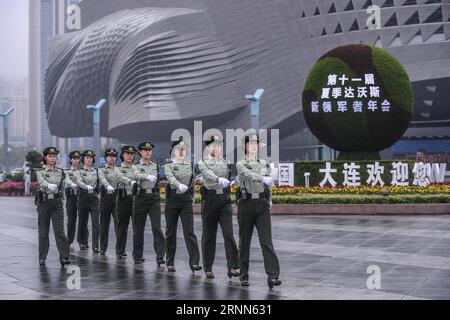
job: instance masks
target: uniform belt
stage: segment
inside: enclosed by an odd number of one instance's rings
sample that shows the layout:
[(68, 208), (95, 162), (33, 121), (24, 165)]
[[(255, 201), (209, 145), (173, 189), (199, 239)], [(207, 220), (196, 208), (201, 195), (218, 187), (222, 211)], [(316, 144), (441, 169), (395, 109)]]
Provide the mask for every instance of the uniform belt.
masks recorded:
[(149, 188), (151, 189), (142, 189), (145, 190), (145, 194), (154, 194), (159, 192), (157, 190), (153, 190), (153, 188)]
[(68, 188), (67, 189), (70, 193), (70, 189), (72, 193), (70, 196), (77, 196), (78, 194), (78, 190), (76, 189)]
[(80, 189), (80, 193), (87, 194), (96, 194), (96, 192), (95, 187), (93, 191), (94, 192), (89, 193), (89, 191), (84, 189)]
[(266, 198), (266, 196), (264, 192), (260, 193), (248, 193), (249, 198), (252, 199), (262, 199)]
[(59, 199), (61, 198), (60, 194), (47, 193), (47, 198), (48, 200)]
[(230, 192), (231, 191), (227, 188), (222, 188), (224, 189), (206, 189), (206, 193), (209, 195), (218, 195), (229, 194)]
[(171, 193), (179, 195), (190, 195), (191, 192), (193, 188), (191, 186), (187, 191), (183, 193), (181, 192), (177, 189), (172, 189), (171, 187)]

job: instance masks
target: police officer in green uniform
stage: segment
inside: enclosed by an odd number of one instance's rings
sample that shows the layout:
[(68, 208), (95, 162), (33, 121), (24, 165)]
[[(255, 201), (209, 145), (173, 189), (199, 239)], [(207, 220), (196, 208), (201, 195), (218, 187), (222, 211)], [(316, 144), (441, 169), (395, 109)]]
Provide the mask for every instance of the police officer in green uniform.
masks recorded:
[(252, 234), (255, 226), (258, 232), (259, 240), (262, 249), (265, 271), (268, 276), (267, 283), (270, 288), (281, 285), (279, 278), (280, 269), (279, 262), (272, 243), (270, 214), (271, 202), (271, 187), (274, 181), (270, 176), (271, 169), (265, 160), (258, 158), (259, 138), (256, 134), (245, 135), (245, 157), (237, 163), (238, 176), (240, 183), (240, 188), (237, 193), (238, 205), (238, 216), (240, 241), (239, 246), (241, 271), (240, 278), (242, 286), (248, 286), (249, 258)]
[(145, 261), (143, 257), (144, 235), (145, 226), (148, 214), (151, 222), (154, 244), (154, 248), (156, 255), (156, 261), (158, 266), (165, 263), (164, 258), (166, 248), (164, 235), (161, 229), (161, 209), (160, 200), (159, 177), (159, 165), (151, 160), (152, 151), (155, 146), (150, 142), (144, 142), (138, 145), (139, 154), (141, 158), (139, 163), (135, 165), (135, 175), (138, 185), (137, 191), (134, 199), (133, 210), (133, 258), (135, 263), (139, 264)]
[(113, 187), (109, 185), (104, 176), (102, 171), (95, 168), (93, 166), (95, 162), (95, 153), (91, 150), (84, 150), (81, 160), (83, 164), (83, 168), (75, 173), (76, 183), (80, 189), (78, 203), (78, 232), (77, 239), (81, 250), (86, 250), (89, 248), (88, 243), (89, 234), (88, 227), (89, 214), (91, 218), (92, 232), (92, 248), (94, 253), (99, 253), (99, 191), (101, 185), (104, 185), (108, 191), (114, 191)]
[(166, 237), (167, 253), (166, 251), (167, 267), (169, 272), (175, 272), (174, 262), (176, 250), (177, 226), (179, 217), (182, 223), (184, 237), (189, 256), (189, 264), (192, 271), (193, 272), (203, 269), (199, 266), (200, 256), (197, 238), (194, 232), (194, 226), (193, 205), (194, 193), (195, 175), (191, 161), (185, 160), (187, 147), (181, 136), (178, 141), (173, 142), (171, 150), (172, 159), (165, 164), (165, 174), (168, 181), (166, 188), (166, 203), (165, 207), (166, 227)]
[(113, 218), (115, 234), (117, 240), (117, 229), (118, 221), (116, 209), (116, 204), (117, 192), (121, 179), (120, 169), (116, 165), (117, 155), (118, 153), (116, 149), (112, 148), (105, 149), (104, 157), (107, 163), (104, 166), (100, 168), (108, 184), (114, 188), (114, 190), (105, 188), (104, 186), (101, 187), (100, 208), (100, 255), (105, 255), (107, 250), (108, 244), (111, 216)]
[(116, 208), (118, 220), (117, 230), (116, 251), (117, 259), (124, 259), (127, 257), (126, 248), (128, 230), (130, 218), (133, 219), (132, 215), (133, 211), (133, 190), (137, 185), (135, 175), (135, 171), (136, 169), (133, 163), (136, 152), (137, 151), (135, 147), (130, 145), (122, 146), (120, 157), (123, 162), (120, 167), (120, 176), (121, 182), (119, 188)]
[[(67, 228), (67, 237), (70, 245), (72, 244), (75, 238), (76, 225), (77, 221), (77, 214), (78, 192), (77, 187), (72, 188), (70, 185), (66, 185), (65, 191), (66, 197)], [(69, 156), (70, 169), (65, 171), (66, 173), (72, 181), (76, 181), (75, 177), (75, 173), (78, 171), (80, 162), (81, 152), (77, 151), (70, 151)]]
[(37, 171), (37, 178), (39, 186), (35, 201), (37, 206), (38, 218), (39, 250), (39, 264), (44, 266), (49, 250), (49, 237), (50, 221), (52, 222), (57, 248), (59, 252), (59, 258), (62, 267), (69, 264), (69, 244), (64, 231), (64, 212), (62, 199), (64, 194), (63, 189), (65, 183), (73, 187), (75, 185), (62, 169), (56, 167), (57, 157), (59, 151), (54, 147), (48, 147), (43, 152), (43, 158), (44, 168)]
[(203, 265), (207, 279), (216, 277), (212, 271), (215, 256), (217, 232), (218, 224), (220, 224), (224, 240), (228, 271), (228, 278), (240, 276), (237, 270), (239, 267), (237, 246), (233, 234), (232, 211), (230, 192), (230, 179), (231, 174), (229, 162), (221, 156), (222, 146), (222, 142), (219, 136), (214, 135), (205, 143), (207, 148), (208, 156), (198, 162), (198, 166), (203, 178), (203, 185), (200, 190), (202, 198), (202, 243)]

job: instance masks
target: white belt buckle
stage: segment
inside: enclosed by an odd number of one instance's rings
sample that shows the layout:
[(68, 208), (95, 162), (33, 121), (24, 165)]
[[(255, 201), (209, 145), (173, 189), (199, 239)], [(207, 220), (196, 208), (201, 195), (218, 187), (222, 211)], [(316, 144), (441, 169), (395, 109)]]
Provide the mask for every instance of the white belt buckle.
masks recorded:
[(153, 194), (152, 189), (146, 189), (146, 194), (152, 194), (152, 192)]
[(259, 193), (251, 193), (252, 197), (252, 200), (254, 198), (258, 198), (259, 200)]
[(48, 194), (48, 199), (51, 199), (49, 200), (54, 199), (55, 195), (54, 197), (54, 194)]
[(216, 194), (220, 195), (223, 194), (223, 189), (216, 189), (215, 192), (216, 190)]

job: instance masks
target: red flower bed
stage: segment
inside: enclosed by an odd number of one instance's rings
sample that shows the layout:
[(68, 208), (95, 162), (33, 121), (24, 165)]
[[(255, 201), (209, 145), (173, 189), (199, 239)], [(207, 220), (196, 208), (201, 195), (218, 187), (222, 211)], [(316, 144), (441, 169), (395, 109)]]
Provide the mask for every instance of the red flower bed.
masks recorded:
[[(24, 187), (24, 182), (22, 181), (14, 182), (16, 181), (8, 181), (6, 182), (0, 183), (0, 193), (11, 193), (24, 192), (25, 188)], [(31, 185), (31, 192), (35, 191), (38, 187), (38, 183), (36, 182), (32, 182)]]

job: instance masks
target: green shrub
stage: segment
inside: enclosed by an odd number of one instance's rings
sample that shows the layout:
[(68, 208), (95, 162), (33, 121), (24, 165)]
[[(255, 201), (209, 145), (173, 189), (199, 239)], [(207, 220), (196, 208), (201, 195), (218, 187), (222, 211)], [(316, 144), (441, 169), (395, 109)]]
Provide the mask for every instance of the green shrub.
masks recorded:
[(420, 195), (392, 195), (388, 196), (374, 195), (315, 195), (306, 194), (308, 195), (297, 196), (293, 195), (285, 196), (280, 195), (274, 196), (273, 203), (280, 204), (401, 204), (414, 203), (418, 204), (423, 203), (450, 203), (450, 194)]
[[(323, 143), (331, 148), (342, 152), (338, 158), (344, 160), (350, 160), (379, 159), (378, 151), (385, 149), (393, 145), (404, 133), (408, 127), (413, 113), (413, 106), (414, 96), (411, 82), (405, 70), (398, 60), (388, 52), (383, 49), (362, 44), (347, 45), (336, 48), (323, 55), (312, 68), (306, 80), (303, 94), (302, 103), (305, 120), (312, 133)], [(356, 77), (364, 79), (364, 74), (375, 74), (375, 86), (380, 87), (380, 97), (375, 99), (379, 102), (378, 108), (385, 99), (391, 103), (390, 112), (381, 112), (379, 108), (375, 113), (367, 109), (367, 103), (371, 98), (353, 98), (321, 99), (322, 88), (326, 87), (329, 74), (345, 75), (349, 78)], [(333, 112), (327, 113), (320, 108), (320, 112), (311, 112), (311, 101), (318, 101), (321, 107), (324, 100), (333, 102)], [(361, 113), (353, 112), (352, 105), (355, 100), (362, 101), (365, 107)], [(337, 101), (347, 101), (348, 112), (337, 112)], [(339, 85), (333, 87), (346, 87)]]

